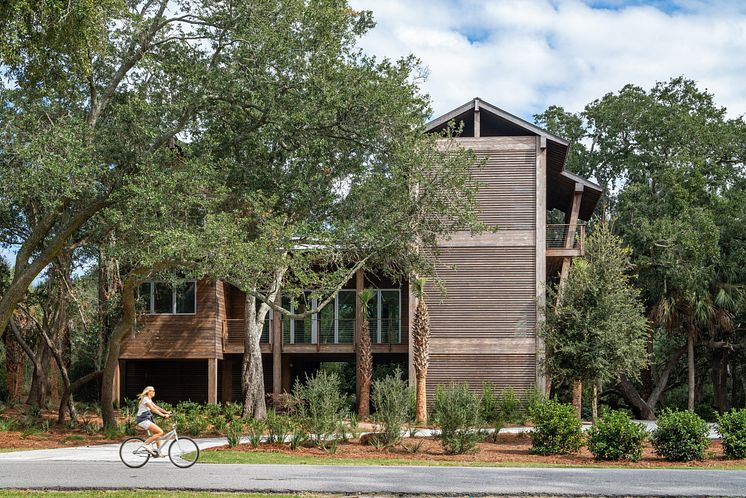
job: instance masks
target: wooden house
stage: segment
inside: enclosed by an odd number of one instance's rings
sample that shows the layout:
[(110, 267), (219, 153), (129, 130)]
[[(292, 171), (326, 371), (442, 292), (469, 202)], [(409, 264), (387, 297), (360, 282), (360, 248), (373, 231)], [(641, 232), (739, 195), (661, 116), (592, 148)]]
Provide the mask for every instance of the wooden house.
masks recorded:
[[(547, 279), (566, 277), (572, 257), (583, 255), (584, 223), (592, 214), (602, 192), (600, 187), (563, 169), (569, 142), (477, 98), (428, 123), (428, 132), (438, 132), (452, 120), (465, 123), (458, 143), (474, 150), (483, 163), (473, 174), (479, 185), (480, 220), (498, 229), (477, 234), (458, 232), (442, 242), (436, 270), (447, 291), (443, 294), (431, 286), (427, 291), (431, 322), (431, 355), (427, 390), (432, 394), (437, 384), (465, 382), (480, 390), (483, 382), (494, 383), (498, 389), (511, 386), (520, 392), (532, 385), (544, 390), (544, 380), (540, 366), (544, 348), (535, 331), (543, 308)], [(202, 280), (187, 282), (176, 288), (167, 283), (147, 282), (141, 289), (141, 299), (148, 313), (143, 316), (139, 334), (122, 344), (115, 398), (135, 396), (146, 385), (157, 385), (160, 399), (211, 402), (239, 400), (245, 295), (228, 283)], [(375, 276), (358, 273), (323, 311), (304, 320), (290, 320), (270, 315), (261, 336), (266, 390), (276, 394), (290, 390), (294, 379), (317, 368), (321, 361), (354, 361), (362, 320), (356, 295), (366, 286), (378, 289), (368, 318), (375, 363), (396, 361), (409, 364), (409, 379), (414, 379), (409, 331), (416, 303), (407, 285), (379, 280)], [(548, 213), (554, 209), (564, 213), (564, 224), (547, 224)]]

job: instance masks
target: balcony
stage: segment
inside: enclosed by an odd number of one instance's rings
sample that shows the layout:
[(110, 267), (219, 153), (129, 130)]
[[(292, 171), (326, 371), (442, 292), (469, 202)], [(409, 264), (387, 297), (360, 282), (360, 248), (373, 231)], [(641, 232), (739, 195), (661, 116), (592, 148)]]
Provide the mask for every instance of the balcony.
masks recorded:
[(584, 251), (585, 233), (586, 229), (585, 224), (578, 223), (574, 226), (567, 224), (555, 224), (547, 225), (546, 238), (546, 257), (565, 257), (584, 256)]
[[(245, 327), (243, 319), (226, 319), (222, 321), (222, 341), (224, 353), (243, 353)], [(267, 321), (262, 331), (260, 342), (262, 352), (267, 352), (271, 351), (269, 337), (269, 321)]]

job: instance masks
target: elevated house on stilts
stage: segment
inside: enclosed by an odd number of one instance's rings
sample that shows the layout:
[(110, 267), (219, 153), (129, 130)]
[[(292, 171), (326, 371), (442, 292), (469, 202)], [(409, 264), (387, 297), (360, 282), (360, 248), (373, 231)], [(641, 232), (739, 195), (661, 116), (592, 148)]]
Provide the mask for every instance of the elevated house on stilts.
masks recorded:
[[(458, 232), (442, 242), (437, 262), (438, 275), (446, 287), (445, 295), (432, 285), (427, 292), (431, 323), (430, 363), (427, 389), (431, 395), (439, 383), (464, 382), (479, 390), (484, 382), (493, 383), (498, 390), (512, 385), (519, 393), (532, 385), (543, 390), (545, 381), (540, 367), (544, 349), (535, 331), (543, 308), (546, 280), (566, 277), (572, 257), (584, 255), (585, 220), (589, 220), (602, 193), (600, 186), (564, 170), (569, 142), (477, 98), (428, 123), (428, 132), (439, 132), (452, 120), (465, 123), (458, 143), (473, 150), (485, 163), (475, 170), (481, 221), (499, 229), (478, 234)], [(169, 283), (146, 282), (140, 290), (145, 313), (136, 339), (127, 339), (122, 346), (114, 399), (133, 398), (146, 385), (157, 385), (159, 398), (168, 401), (190, 400), (211, 403), (240, 399), (245, 294), (226, 282), (202, 280), (185, 282), (176, 288)], [(266, 389), (270, 394), (290, 391), (295, 379), (313, 371), (323, 362), (354, 362), (362, 320), (357, 294), (364, 288), (376, 288), (368, 316), (374, 364), (398, 362), (409, 366), (409, 379), (415, 382), (409, 336), (416, 302), (407, 283), (392, 282), (360, 271), (324, 310), (303, 320), (291, 320), (270, 313), (264, 327), (261, 344)], [(549, 211), (565, 213), (561, 224), (547, 224)]]

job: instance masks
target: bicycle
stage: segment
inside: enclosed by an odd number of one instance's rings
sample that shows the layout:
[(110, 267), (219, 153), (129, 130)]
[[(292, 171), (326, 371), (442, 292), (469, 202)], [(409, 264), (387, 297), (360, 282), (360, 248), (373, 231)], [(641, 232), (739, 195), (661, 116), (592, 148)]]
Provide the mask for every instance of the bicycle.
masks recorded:
[[(163, 446), (168, 444), (168, 456), (170, 461), (176, 466), (180, 468), (188, 468), (195, 464), (199, 458), (200, 452), (198, 445), (193, 439), (186, 437), (179, 437), (176, 430), (177, 426), (177, 422), (174, 422), (170, 431), (157, 439), (163, 443), (159, 452), (165, 451)], [(145, 446), (145, 440), (140, 437), (130, 437), (121, 443), (119, 451), (120, 458), (125, 465), (131, 468), (139, 468), (143, 466), (148, 462), (152, 455)]]

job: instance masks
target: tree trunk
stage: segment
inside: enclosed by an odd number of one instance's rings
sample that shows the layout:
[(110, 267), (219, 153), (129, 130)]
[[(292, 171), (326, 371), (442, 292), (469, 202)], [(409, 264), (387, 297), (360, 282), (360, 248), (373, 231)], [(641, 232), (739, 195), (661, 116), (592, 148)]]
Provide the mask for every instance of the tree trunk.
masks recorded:
[(14, 401), (20, 401), (23, 392), (24, 380), (24, 356), (23, 351), (20, 345), (14, 338), (12, 333), (8, 329), (3, 337), (4, 341), (6, 362), (5, 360), (6, 374), (6, 380), (9, 400)]
[(415, 419), (417, 423), (427, 424), (427, 394), (426, 392), (427, 388), (426, 384), (427, 370), (422, 371), (418, 370), (416, 373), (416, 414)]
[(27, 401), (29, 405), (45, 408), (51, 391), (50, 372), (50, 365), (52, 354), (50, 349), (43, 341), (39, 341), (39, 345), (36, 352), (37, 361), (34, 361), (34, 367), (32, 373), (32, 382)]
[(577, 414), (579, 418), (582, 418), (582, 382), (579, 380), (574, 380), (572, 384), (572, 403), (575, 408)]
[[(85, 384), (93, 380), (101, 379), (104, 371), (95, 371), (97, 372), (90, 373), (84, 376), (67, 386), (64, 391), (61, 398), (58, 410), (58, 424), (63, 424), (65, 421), (65, 405), (72, 405), (72, 394)], [(71, 417), (75, 412), (71, 411)]]
[(622, 393), (625, 399), (633, 408), (641, 419), (648, 420), (656, 420), (655, 409), (664, 392), (668, 382), (668, 378), (680, 359), (687, 351), (686, 346), (672, 352), (671, 353), (666, 364), (661, 372), (659, 377), (652, 392), (648, 398), (644, 399), (630, 381), (623, 375), (620, 376), (620, 385)]
[(242, 377), (241, 381), (243, 398), (243, 416), (262, 420), (266, 419), (266, 411), (265, 390), (260, 343), (261, 333), (266, 312), (261, 313), (261, 309), (267, 305), (260, 306), (260, 314), (257, 313), (256, 298), (246, 293), (244, 351), (242, 365)]
[(135, 275), (132, 275), (125, 280), (121, 290), (122, 314), (120, 319), (114, 328), (108, 342), (107, 352), (102, 373), (101, 396), (101, 408), (104, 427), (109, 428), (116, 427), (117, 423), (113, 403), (113, 389), (119, 358), (121, 344), (126, 335), (134, 331), (136, 312), (134, 290), (137, 280)]
[(595, 424), (598, 417), (598, 385), (594, 382), (592, 386), (592, 419)]
[(361, 421), (367, 419), (370, 414), (370, 393), (372, 378), (372, 348), (369, 330), (368, 320), (364, 318), (361, 325), (361, 335), (359, 339), (360, 357), (360, 362), (358, 366), (360, 377), (360, 398), (358, 401), (358, 417)]
[(695, 397), (695, 375), (694, 348), (695, 330), (693, 325), (690, 320), (687, 342), (688, 375), (688, 410), (694, 411)]
[[(251, 416), (256, 419), (262, 420), (266, 419), (267, 413), (266, 407), (264, 377), (260, 342), (263, 325), (270, 308), (267, 303), (261, 303), (257, 309), (257, 299), (251, 293), (257, 291), (256, 286), (246, 293), (245, 311), (244, 352), (242, 362), (242, 371), (241, 384), (243, 399), (243, 417)], [(286, 268), (280, 268), (275, 270), (273, 277), (273, 281), (270, 292), (266, 296), (268, 302), (274, 302), (279, 294)], [(279, 343), (274, 347), (280, 347)]]

